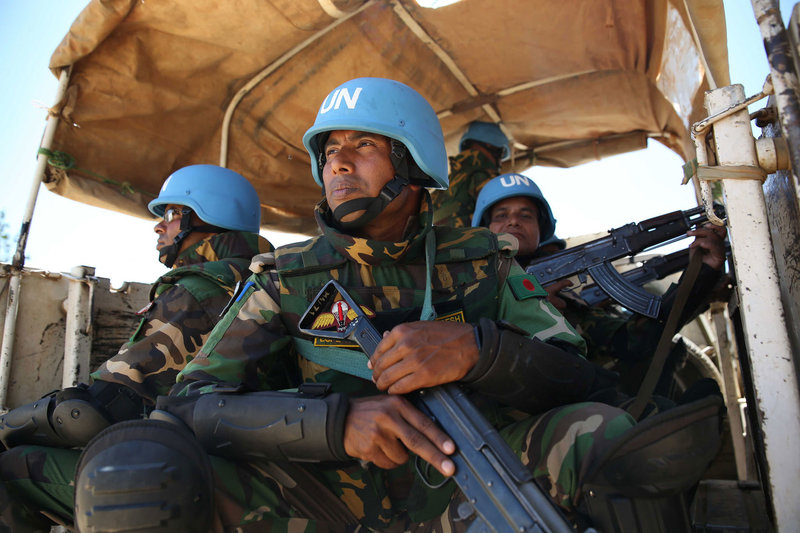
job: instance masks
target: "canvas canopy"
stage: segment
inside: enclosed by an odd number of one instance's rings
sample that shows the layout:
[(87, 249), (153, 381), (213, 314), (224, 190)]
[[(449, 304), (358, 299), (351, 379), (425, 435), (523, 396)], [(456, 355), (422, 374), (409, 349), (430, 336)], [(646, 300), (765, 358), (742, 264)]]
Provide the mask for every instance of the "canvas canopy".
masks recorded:
[(190, 163), (218, 163), (240, 172), (256, 186), (263, 207), (262, 226), (275, 230), (313, 234), (312, 207), (320, 198), (301, 139), (328, 92), (347, 79), (365, 76), (393, 78), (417, 89), (437, 110), (451, 156), (469, 121), (497, 121), (513, 141), (513, 160), (505, 165), (519, 171), (534, 164), (567, 167), (645, 146), (648, 137), (656, 138), (687, 160), (694, 156), (688, 127), (703, 116), (703, 91), (729, 83), (722, 0), (467, 0), (436, 9), (423, 7), (412, 0), (175, 0), (164, 2), (140, 0), (91, 0), (52, 56), (50, 67), (57, 76), (63, 68), (71, 69), (66, 97), (51, 110), (61, 118), (51, 149), (64, 154), (46, 169), (47, 188), (72, 199), (142, 217), (151, 217), (145, 206), (171, 172)]

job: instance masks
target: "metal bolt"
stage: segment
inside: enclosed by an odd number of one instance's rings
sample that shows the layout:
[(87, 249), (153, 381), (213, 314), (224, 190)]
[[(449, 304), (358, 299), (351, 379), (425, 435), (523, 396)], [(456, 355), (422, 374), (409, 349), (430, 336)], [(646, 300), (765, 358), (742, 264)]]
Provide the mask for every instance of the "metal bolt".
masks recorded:
[(225, 400), (219, 400), (218, 405), (219, 408), (221, 408), (225, 406)]
[(80, 410), (76, 408), (75, 408), (71, 410), (70, 414), (73, 419), (78, 419), (80, 416)]
[(306, 407), (306, 406), (302, 404), (298, 406), (297, 410), (301, 413), (305, 411)]

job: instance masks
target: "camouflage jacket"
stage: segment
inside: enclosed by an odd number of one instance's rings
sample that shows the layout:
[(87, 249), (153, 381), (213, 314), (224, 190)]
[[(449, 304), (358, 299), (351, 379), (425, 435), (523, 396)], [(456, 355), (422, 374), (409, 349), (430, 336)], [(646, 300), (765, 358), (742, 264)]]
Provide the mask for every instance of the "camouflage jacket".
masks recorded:
[[(615, 304), (590, 306), (570, 298), (566, 299), (568, 306), (562, 313), (586, 341), (589, 359), (599, 363), (605, 363), (617, 359), (630, 364), (649, 360), (653, 354), (670, 308), (675, 287), (666, 292), (662, 313), (658, 320), (649, 319), (632, 313)], [(451, 159), (450, 188), (446, 191), (435, 191), (434, 204), (436, 211), (434, 217), (434, 223), (458, 227), (471, 225), (471, 219), (480, 190), (487, 181), (497, 175), (494, 164), (480, 150), (464, 150)], [(680, 323), (684, 324), (700, 311), (706, 298), (720, 278), (720, 274), (704, 264), (696, 283), (697, 289), (688, 302)], [(530, 257), (515, 257), (522, 265), (553, 252), (544, 252), (540, 249)]]
[(450, 158), (450, 167), (449, 186), (447, 190), (437, 191), (432, 192), (434, 211), (434, 224), (455, 227), (470, 227), (478, 195), (484, 184), (498, 175), (498, 169), (488, 156), (480, 150), (476, 149), (465, 150)]
[(178, 372), (196, 353), (220, 318), (220, 314), (232, 295), (235, 284), (249, 274), (248, 267), (253, 256), (272, 250), (272, 246), (266, 239), (251, 233), (232, 231), (210, 236), (184, 252), (177, 258), (174, 268), (159, 278), (151, 287), (150, 302), (139, 314), (143, 316), (139, 325), (127, 343), (121, 347), (118, 353), (106, 361), (91, 375), (93, 379), (123, 384), (153, 403), (158, 394), (166, 394), (174, 383)]
[[(274, 254), (275, 269), (253, 275), (229, 312), (214, 330), (198, 356), (180, 374), (178, 380), (220, 383), (249, 390), (263, 390), (263, 378), (288, 360), (297, 360), (304, 380), (342, 380), (338, 373), (295, 354), (291, 337), (308, 338), (299, 333), (297, 323), (320, 289), (331, 279), (337, 279), (362, 307), (378, 329), (385, 331), (402, 322), (419, 320), (426, 284), (425, 240), (429, 232), (434, 231), (436, 243), (435, 259), (431, 269), (432, 299), (437, 319), (476, 323), (482, 317), (507, 320), (545, 341), (552, 338), (575, 345), (582, 354), (586, 351), (584, 341), (548, 302), (544, 290), (512, 260), (516, 244), (514, 240), (501, 240), (484, 228), (457, 229), (431, 226), (430, 205), (425, 203), (420, 213), (416, 231), (404, 241), (395, 243), (371, 241), (339, 233), (326, 220), (326, 204), (323, 200), (314, 213), (323, 235), (305, 242), (279, 247)], [(504, 281), (498, 276), (499, 263), (508, 262), (508, 273)], [(368, 381), (352, 378), (368, 385), (371, 393), (377, 392)], [(321, 349), (328, 344), (317, 341), (315, 345)]]
[[(543, 340), (556, 339), (573, 345), (583, 354), (583, 341), (546, 299), (546, 294), (531, 276), (526, 275), (512, 258), (517, 241), (503, 241), (484, 228), (457, 229), (431, 226), (430, 203), (424, 204), (414, 230), (403, 242), (378, 242), (344, 235), (333, 229), (326, 219), (326, 203), (319, 204), (315, 214), (323, 235), (304, 242), (278, 248), (274, 255), (275, 269), (256, 274), (248, 280), (248, 286), (213, 332), (201, 351), (179, 375), (178, 394), (187, 394), (187, 385), (200, 392), (214, 391), (213, 382), (250, 391), (273, 386), (288, 366), (300, 371), (303, 380), (330, 382), (334, 391), (354, 396), (380, 394), (372, 382), (328, 368), (303, 357), (295, 350), (296, 339), (306, 338), (315, 350), (327, 350), (330, 343), (307, 338), (298, 331), (298, 321), (323, 285), (333, 278), (343, 285), (378, 329), (387, 330), (399, 323), (419, 320), (425, 295), (427, 268), (425, 242), (431, 232), (435, 238), (435, 258), (431, 270), (431, 296), (437, 319), (475, 323), (482, 317), (508, 320)], [(404, 511), (419, 521), (440, 514), (450, 498), (453, 484), (442, 490), (428, 489), (414, 474), (412, 461), (395, 470), (363, 469), (356, 463), (321, 465), (318, 470), (334, 494), (338, 494), (364, 525), (382, 529)], [(335, 327), (333, 316), (326, 322), (321, 314), (323, 326)], [(507, 275), (501, 275), (502, 263), (509, 267)]]

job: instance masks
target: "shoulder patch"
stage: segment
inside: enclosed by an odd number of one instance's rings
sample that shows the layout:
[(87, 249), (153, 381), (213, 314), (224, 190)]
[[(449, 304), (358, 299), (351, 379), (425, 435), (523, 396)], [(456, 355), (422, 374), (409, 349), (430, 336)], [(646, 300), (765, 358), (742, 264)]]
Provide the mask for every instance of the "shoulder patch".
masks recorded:
[(509, 276), (507, 282), (517, 300), (523, 300), (532, 297), (547, 297), (548, 293), (547, 292), (533, 275), (529, 274)]

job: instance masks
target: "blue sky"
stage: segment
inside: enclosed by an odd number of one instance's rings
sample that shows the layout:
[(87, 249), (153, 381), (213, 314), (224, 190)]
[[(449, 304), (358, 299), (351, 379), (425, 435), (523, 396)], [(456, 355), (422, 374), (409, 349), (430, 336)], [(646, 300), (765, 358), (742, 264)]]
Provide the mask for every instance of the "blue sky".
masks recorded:
[[(47, 108), (54, 96), (57, 81), (47, 68), (51, 55), (86, 2), (82, 0), (0, 0), (0, 69), (6, 77), (0, 87), (0, 100), (3, 104), (0, 155), (3, 164), (0, 179), (0, 208), (6, 215), (7, 231), (13, 236), (17, 235), (28, 198), (38, 145), (43, 131)], [(548, 199), (558, 220), (557, 234), (564, 237), (602, 231), (633, 221), (642, 220), (675, 209), (686, 209), (695, 206), (693, 190), (688, 186), (680, 186), (682, 160), (656, 142), (649, 149), (606, 159), (568, 171), (557, 169), (538, 169), (532, 174)], [(166, 269), (156, 261), (154, 223), (71, 201), (49, 192), (42, 186), (38, 197), (26, 254), (26, 267), (67, 272), (75, 265), (96, 266), (98, 276), (110, 278), (116, 284), (126, 281), (151, 282)], [(728, 38), (732, 83), (742, 83), (748, 96), (759, 92), (769, 69), (750, 3), (746, 0), (724, 0), (727, 12)], [(293, 241), (298, 237), (269, 234), (275, 245)], [(784, 19), (788, 21), (792, 0), (781, 0), (780, 4)], [(640, 179), (643, 173), (648, 173), (648, 179)]]

